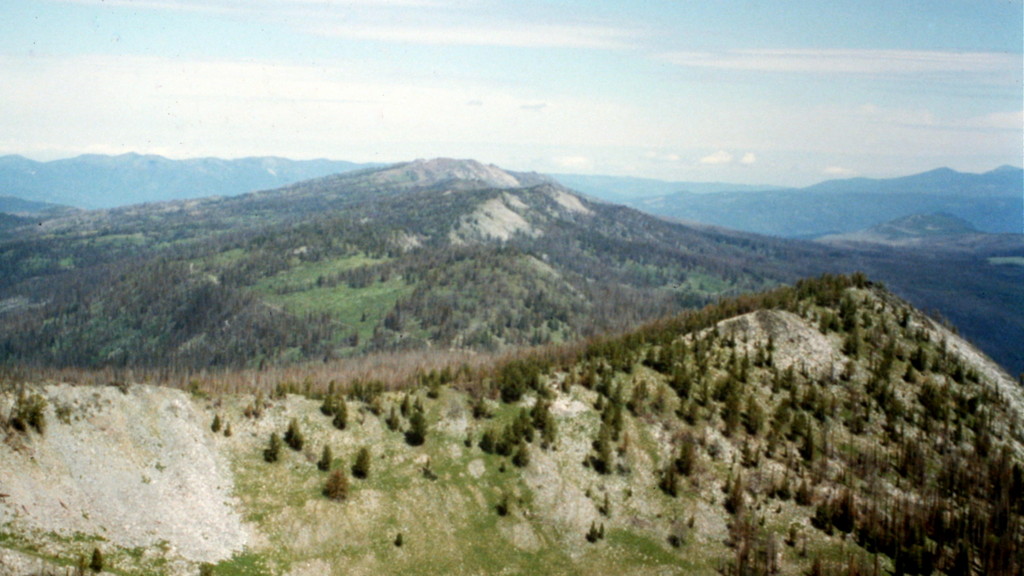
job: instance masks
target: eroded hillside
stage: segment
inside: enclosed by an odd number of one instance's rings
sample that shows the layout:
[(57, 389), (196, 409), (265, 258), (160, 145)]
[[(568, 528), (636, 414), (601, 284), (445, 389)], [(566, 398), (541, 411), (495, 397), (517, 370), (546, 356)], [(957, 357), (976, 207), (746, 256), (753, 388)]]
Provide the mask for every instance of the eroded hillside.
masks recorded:
[[(5, 383), (7, 433), (0, 465), (0, 545), (11, 574), (76, 563), (99, 547), (109, 571), (123, 573), (308, 574), (556, 573), (561, 574), (869, 574), (873, 573), (1016, 574), (1022, 568), (1022, 422), (1024, 399), (1020, 385), (956, 335), (860, 277), (825, 277), (761, 295), (739, 298), (574, 350), (548, 350), (522, 355), (490, 368), (433, 370), (402, 386), (380, 382), (279, 382), (259, 394), (223, 394), (212, 377), (186, 392), (138, 385), (120, 387), (27, 386), (21, 396)], [(104, 501), (120, 498), (132, 514), (112, 510)], [(34, 413), (43, 414), (43, 431), (33, 428)]]

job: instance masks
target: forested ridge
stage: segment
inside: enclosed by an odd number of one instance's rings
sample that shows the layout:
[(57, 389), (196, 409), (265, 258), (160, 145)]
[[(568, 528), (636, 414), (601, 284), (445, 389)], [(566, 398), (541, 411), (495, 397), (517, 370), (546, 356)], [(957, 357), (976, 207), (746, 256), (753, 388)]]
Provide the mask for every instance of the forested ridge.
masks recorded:
[[(415, 162), (325, 177), (279, 189), (226, 198), (211, 198), (57, 215), (35, 221), (13, 220), (0, 234), (0, 363), (43, 366), (204, 368), (211, 367), (256, 367), (392, 351), (463, 349), (497, 351), (618, 331), (677, 311), (824, 272), (869, 271), (930, 308), (943, 310), (1008, 367), (1024, 361), (1011, 340), (1024, 329), (1024, 319), (1013, 311), (1024, 266), (995, 266), (973, 255), (904, 253), (822, 246), (660, 220), (625, 207), (588, 200), (540, 175), (508, 172), (472, 161), (439, 160)], [(991, 255), (1013, 258), (1013, 251)]]
[(568, 340), (626, 327), (689, 306), (701, 305), (721, 295), (756, 289), (790, 278), (797, 272), (778, 257), (807, 249), (720, 232), (694, 230), (647, 217), (626, 208), (588, 202), (534, 174), (517, 176), (528, 187), (496, 188), (485, 182), (395, 170), (390, 173), (371, 170), (317, 180), (275, 192), (78, 214), (47, 223), (3, 243), (0, 265), (7, 273), (0, 282), (9, 310), (0, 317), (5, 329), (0, 340), (0, 356), (8, 362), (68, 366), (256, 366), (265, 363), (337, 357), (372, 351), (451, 346), (490, 350)]

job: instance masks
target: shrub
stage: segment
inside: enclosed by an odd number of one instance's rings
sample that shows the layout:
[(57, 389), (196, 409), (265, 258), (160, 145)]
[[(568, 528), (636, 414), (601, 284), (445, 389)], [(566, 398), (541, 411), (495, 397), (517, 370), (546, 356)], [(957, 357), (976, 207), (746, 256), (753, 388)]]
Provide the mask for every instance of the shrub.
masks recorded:
[(212, 432), (216, 433), (220, 432), (222, 426), (222, 422), (219, 414), (216, 414), (211, 425)]
[(34, 393), (30, 395), (22, 393), (17, 400), (9, 423), (17, 430), (27, 432), (29, 428), (33, 428), (40, 434), (44, 434), (46, 429), (45, 411), (47, 404), (46, 399), (41, 395)]
[(334, 470), (330, 475), (323, 489), (323, 495), (332, 500), (337, 501), (343, 501), (348, 498), (349, 486), (349, 481), (347, 475), (341, 470)]

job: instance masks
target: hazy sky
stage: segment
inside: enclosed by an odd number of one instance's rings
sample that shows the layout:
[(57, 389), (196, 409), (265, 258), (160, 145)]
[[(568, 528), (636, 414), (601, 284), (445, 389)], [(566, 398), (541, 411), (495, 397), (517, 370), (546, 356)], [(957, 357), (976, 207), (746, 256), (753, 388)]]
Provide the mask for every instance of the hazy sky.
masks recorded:
[(1020, 166), (1024, 152), (1024, 8), (1021, 0), (692, 0), (572, 1), (558, 2), (478, 0), (17, 0), (0, 4), (0, 152), (49, 159), (87, 153), (151, 152), (171, 157), (268, 155), (387, 162), (439, 156), (470, 157), (518, 170), (638, 175), (666, 179), (801, 185), (852, 174), (884, 178), (944, 166), (978, 173), (1008, 163)]

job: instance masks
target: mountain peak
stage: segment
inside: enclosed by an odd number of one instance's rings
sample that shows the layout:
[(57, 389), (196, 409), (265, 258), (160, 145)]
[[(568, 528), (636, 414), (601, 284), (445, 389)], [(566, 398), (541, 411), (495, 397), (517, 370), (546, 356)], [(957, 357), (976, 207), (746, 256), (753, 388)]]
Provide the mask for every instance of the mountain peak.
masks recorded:
[(433, 159), (421, 159), (395, 166), (381, 171), (380, 175), (386, 178), (397, 176), (405, 180), (416, 182), (419, 185), (438, 185), (454, 181), (479, 182), (490, 188), (516, 188), (525, 185), (517, 176), (492, 164), (487, 165), (472, 159), (435, 158)]
[(1007, 164), (998, 167), (984, 174), (1019, 174), (1024, 170), (1020, 167)]

